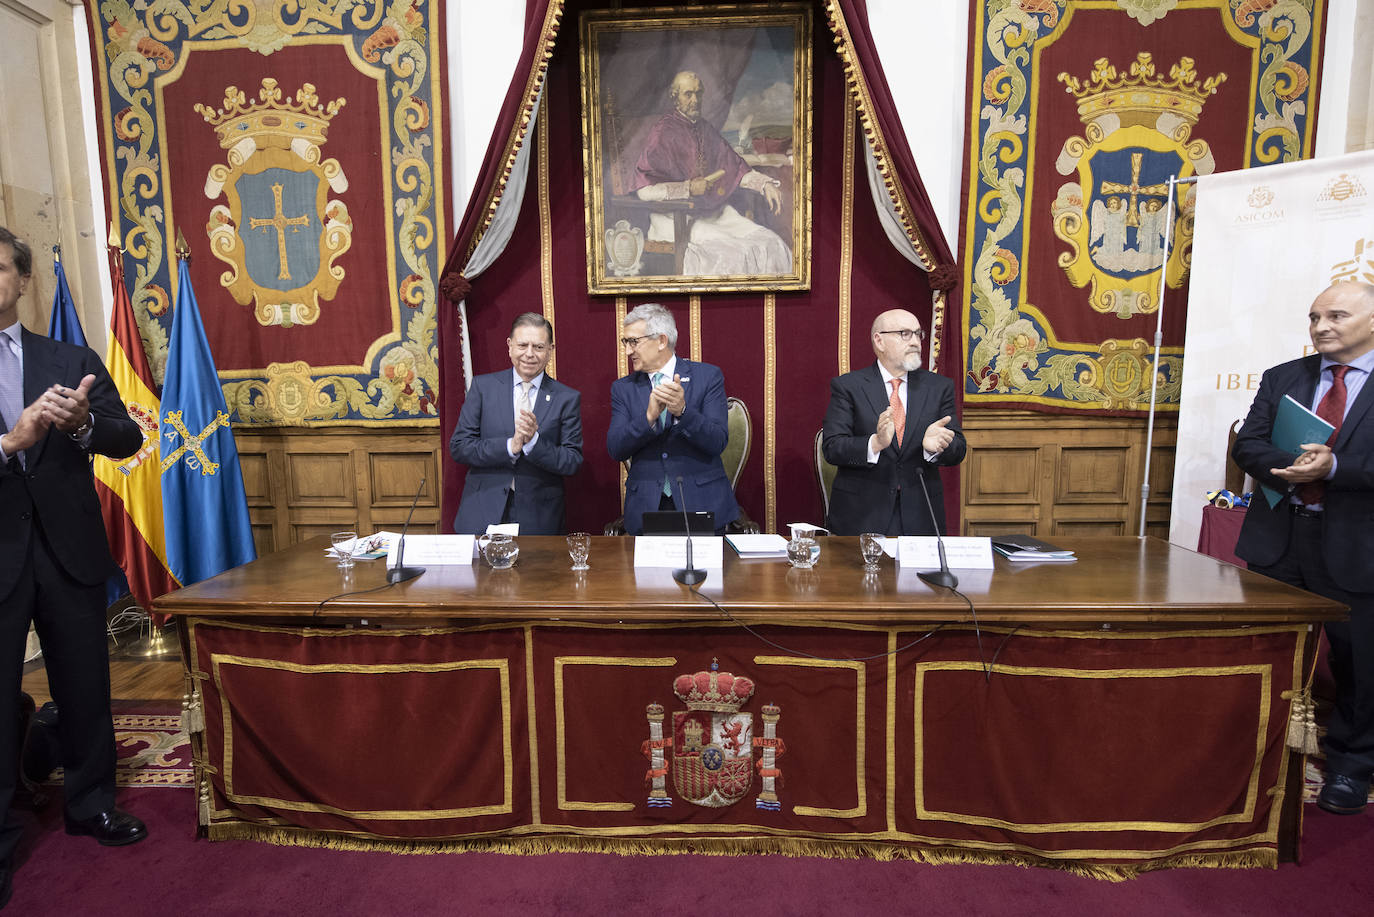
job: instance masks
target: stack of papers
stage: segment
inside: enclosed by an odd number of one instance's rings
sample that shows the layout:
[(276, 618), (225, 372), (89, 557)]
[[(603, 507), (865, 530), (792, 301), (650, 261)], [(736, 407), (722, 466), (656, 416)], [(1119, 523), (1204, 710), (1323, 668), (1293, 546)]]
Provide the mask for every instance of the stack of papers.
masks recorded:
[[(386, 556), (393, 539), (398, 538), (398, 533), (381, 531), (372, 535), (359, 537), (346, 544), (351, 546), (351, 552), (354, 560), (371, 560)], [(337, 558), (338, 554), (333, 546), (325, 549), (326, 557)]]
[(787, 540), (778, 534), (730, 534), (724, 538), (741, 558), (787, 558)]
[(1063, 549), (1029, 535), (1012, 534), (1008, 535), (991, 536), (992, 548), (1003, 556), (1014, 562), (1071, 562), (1077, 559), (1073, 551)]

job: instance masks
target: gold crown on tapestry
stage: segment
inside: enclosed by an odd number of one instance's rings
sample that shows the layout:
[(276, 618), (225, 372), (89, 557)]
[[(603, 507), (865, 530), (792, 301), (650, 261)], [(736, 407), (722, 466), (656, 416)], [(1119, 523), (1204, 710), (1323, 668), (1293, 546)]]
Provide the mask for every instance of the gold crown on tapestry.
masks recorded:
[(1150, 53), (1140, 52), (1125, 74), (1119, 74), (1106, 57), (1094, 61), (1094, 68), (1086, 83), (1067, 73), (1060, 73), (1057, 78), (1066, 85), (1066, 91), (1078, 98), (1078, 115), (1086, 125), (1104, 113), (1116, 113), (1123, 116), (1123, 122), (1152, 123), (1161, 113), (1175, 113), (1191, 124), (1195, 124), (1207, 99), (1227, 77), (1223, 72), (1199, 82), (1193, 58), (1183, 57), (1170, 69), (1168, 78), (1158, 75)]
[(321, 106), (314, 84), (304, 83), (296, 93), (294, 102), (285, 98), (275, 78), (266, 77), (262, 79), (257, 101), (248, 104), (245, 93), (234, 86), (227, 87), (221, 110), (198, 103), (193, 108), (210, 124), (215, 127), (222, 149), (232, 149), (246, 137), (252, 137), (259, 149), (275, 148), (288, 149), (296, 138), (301, 138), (318, 147), (326, 143), (329, 124), (346, 102), (343, 97)]
[(718, 671), (718, 662), (714, 658), (710, 670), (680, 675), (674, 680), (673, 690), (686, 705), (689, 710), (696, 710), (733, 713), (752, 696), (755, 688), (754, 682), (746, 677)]

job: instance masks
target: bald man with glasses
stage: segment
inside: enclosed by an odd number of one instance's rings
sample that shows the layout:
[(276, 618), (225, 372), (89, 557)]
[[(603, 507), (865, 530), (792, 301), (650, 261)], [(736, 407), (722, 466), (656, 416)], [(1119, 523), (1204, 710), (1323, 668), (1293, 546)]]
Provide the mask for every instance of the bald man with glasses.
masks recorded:
[(872, 324), (870, 337), (876, 360), (872, 365), (834, 378), (823, 427), (822, 449), (826, 460), (837, 467), (826, 526), (835, 534), (854, 535), (871, 532), (893, 535), (928, 535), (936, 533), (918, 476), (924, 480), (941, 532), (945, 527), (943, 493), (938, 467), (961, 463), (968, 449), (955, 415), (953, 383), (921, 368), (924, 335), (919, 320), (907, 310), (895, 309), (879, 314)]

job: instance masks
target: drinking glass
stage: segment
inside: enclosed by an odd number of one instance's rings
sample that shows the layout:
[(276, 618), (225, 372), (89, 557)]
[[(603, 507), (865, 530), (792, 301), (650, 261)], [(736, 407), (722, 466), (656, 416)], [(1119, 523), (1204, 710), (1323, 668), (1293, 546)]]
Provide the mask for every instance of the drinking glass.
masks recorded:
[(860, 548), (864, 563), (865, 572), (877, 572), (879, 568), (879, 562), (884, 553), (884, 535), (875, 533), (865, 533), (860, 535)]
[(356, 545), (357, 535), (355, 531), (342, 531), (331, 534), (332, 546), (338, 558), (337, 566), (341, 569), (346, 571), (352, 569), (354, 565), (353, 553)]
[(571, 569), (575, 571), (584, 571), (589, 569), (588, 561), (590, 546), (590, 534), (579, 532), (569, 534), (566, 539), (569, 555), (573, 562)]

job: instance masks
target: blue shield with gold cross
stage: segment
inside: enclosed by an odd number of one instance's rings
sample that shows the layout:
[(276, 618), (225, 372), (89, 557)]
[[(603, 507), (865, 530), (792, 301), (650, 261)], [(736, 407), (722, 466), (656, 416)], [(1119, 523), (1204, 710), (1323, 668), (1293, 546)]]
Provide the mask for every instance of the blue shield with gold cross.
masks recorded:
[(260, 173), (241, 175), (235, 184), (242, 208), (239, 234), (245, 249), (245, 261), (248, 275), (257, 286), (282, 291), (300, 287), (303, 281), (313, 280), (319, 269), (322, 225), (321, 216), (315, 209), (320, 179), (313, 173), (271, 168)]
[(320, 316), (320, 302), (333, 299), (346, 274), (337, 259), (351, 246), (352, 223), (345, 202), (330, 195), (344, 193), (349, 184), (337, 159), (324, 159), (320, 148), (326, 143), (329, 124), (345, 103), (340, 98), (321, 106), (313, 85), (305, 82), (293, 100), (284, 97), (275, 79), (264, 77), (257, 101), (248, 104), (244, 93), (230, 86), (219, 109), (199, 104), (195, 108), (216, 131), (229, 162), (211, 167), (204, 187), (208, 199), (225, 199), (211, 207), (207, 228), (213, 254), (230, 266), (219, 281), (239, 305), (253, 305), (255, 319), (264, 326), (313, 324)]

